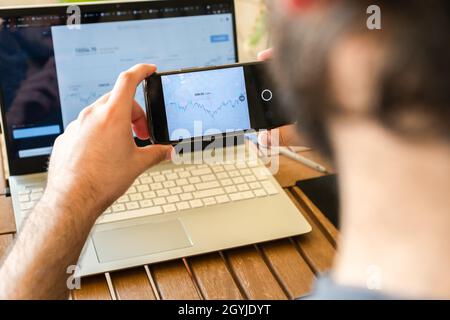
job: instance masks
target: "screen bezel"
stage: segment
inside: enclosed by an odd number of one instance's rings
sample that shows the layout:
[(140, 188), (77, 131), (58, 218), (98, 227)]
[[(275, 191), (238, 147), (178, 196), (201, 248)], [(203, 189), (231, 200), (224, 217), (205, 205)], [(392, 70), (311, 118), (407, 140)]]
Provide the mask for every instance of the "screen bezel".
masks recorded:
[[(260, 112), (256, 107), (256, 100), (260, 100), (254, 96), (254, 84), (248, 79), (252, 79), (251, 72), (256, 70), (258, 66), (264, 67), (268, 62), (253, 62), (230, 64), (219, 66), (184, 69), (153, 74), (145, 80), (143, 84), (144, 88), (144, 95), (146, 102), (146, 107), (151, 135), (151, 139), (153, 143), (164, 144), (170, 144), (174, 145), (182, 141), (186, 142), (188, 140), (192, 141), (199, 140), (211, 141), (213, 139), (222, 139), (229, 135), (235, 135), (242, 134), (248, 131), (266, 129), (272, 129), (279, 126), (289, 124), (288, 122), (277, 123), (268, 125), (262, 117)], [(162, 76), (191, 73), (230, 68), (235, 68), (242, 67), (243, 69), (247, 94), (250, 122), (251, 127), (249, 129), (212, 135), (208, 135), (181, 140), (170, 140), (167, 118), (162, 85)]]
[[(236, 16), (234, 0), (157, 0), (155, 1), (142, 1), (122, 2), (114, 1), (98, 3), (72, 3), (49, 5), (4, 8), (0, 10), (0, 17), (12, 17), (36, 15), (47, 15), (56, 14), (61, 15), (66, 14), (67, 7), (71, 5), (77, 5), (81, 7), (83, 13), (93, 12), (111, 9), (155, 9), (168, 7), (181, 7), (189, 5), (197, 5), (218, 4), (226, 2), (229, 4), (232, 17), (233, 37), (235, 52), (235, 60), (239, 61), (237, 38)], [(48, 168), (48, 162), (49, 156), (38, 156), (26, 158), (14, 158), (9, 144), (10, 138), (6, 121), (5, 109), (3, 106), (3, 96), (1, 88), (0, 89), (1, 132), (3, 133), (3, 143), (5, 143), (8, 161), (9, 175), (19, 175), (46, 172)], [(135, 138), (137, 146), (144, 146), (149, 144), (151, 140), (143, 141)], [(83, 23), (83, 16), (80, 22)]]

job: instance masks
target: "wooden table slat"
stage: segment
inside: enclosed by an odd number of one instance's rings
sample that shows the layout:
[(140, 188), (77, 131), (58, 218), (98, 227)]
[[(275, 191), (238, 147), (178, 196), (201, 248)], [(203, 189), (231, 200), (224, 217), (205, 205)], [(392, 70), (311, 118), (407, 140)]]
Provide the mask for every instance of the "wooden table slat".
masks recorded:
[(166, 300), (187, 299), (197, 300), (201, 298), (196, 288), (196, 286), (193, 280), (189, 274), (182, 260), (175, 260), (173, 261), (165, 262), (152, 265), (149, 266), (152, 275), (161, 298)]
[(286, 299), (288, 298), (260, 254), (253, 245), (225, 251), (224, 254), (226, 257), (231, 268), (248, 298), (251, 299)]
[(288, 239), (281, 239), (283, 240), (274, 241), (258, 245), (268, 262), (288, 293), (291, 300), (305, 295), (310, 292), (314, 278), (314, 274), (308, 264), (300, 254), (292, 242)]
[(205, 299), (244, 299), (238, 287), (219, 253), (212, 253), (210, 254), (202, 255), (190, 258), (188, 260), (189, 265), (201, 291)]
[(118, 271), (110, 273), (110, 275), (114, 289), (117, 299), (122, 300), (131, 300), (135, 299), (146, 300), (155, 300), (156, 298), (149, 280), (145, 271), (144, 267), (138, 267), (130, 269)]
[[(335, 249), (332, 244), (331, 244), (318, 226), (307, 214), (303, 214), (305, 218), (310, 224), (312, 228), (311, 232), (294, 238), (299, 247), (299, 248), (305, 259), (311, 267), (316, 273), (322, 273), (331, 269), (335, 253)], [(305, 210), (299, 202), (295, 201), (295, 197), (291, 192), (287, 193), (301, 212), (305, 212)]]
[(294, 187), (290, 189), (292, 193), (296, 199), (298, 203), (304, 204), (307, 210), (302, 211), (309, 215), (322, 230), (327, 237), (330, 242), (336, 247), (338, 236), (338, 232), (336, 228), (330, 221), (303, 192), (299, 187)]
[(4, 256), (7, 252), (8, 249), (10, 245), (13, 241), (13, 235), (11, 234), (2, 234), (4, 235), (0, 235), (0, 262), (4, 257)]
[(100, 275), (96, 275), (81, 278), (81, 289), (72, 290), (72, 298), (75, 300), (111, 300), (111, 296), (106, 279), (104, 274)]

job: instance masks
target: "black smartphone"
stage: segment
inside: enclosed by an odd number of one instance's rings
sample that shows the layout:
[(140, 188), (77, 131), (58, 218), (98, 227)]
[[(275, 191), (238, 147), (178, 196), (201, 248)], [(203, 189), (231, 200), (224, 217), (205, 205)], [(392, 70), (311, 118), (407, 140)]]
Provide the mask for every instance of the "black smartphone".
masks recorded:
[(269, 129), (291, 123), (279, 103), (280, 99), (267, 71), (267, 62), (256, 62), (221, 66), (190, 69), (159, 73), (155, 73), (144, 81), (144, 89), (152, 143), (167, 144), (175, 144), (183, 140), (240, 133), (250, 130)]

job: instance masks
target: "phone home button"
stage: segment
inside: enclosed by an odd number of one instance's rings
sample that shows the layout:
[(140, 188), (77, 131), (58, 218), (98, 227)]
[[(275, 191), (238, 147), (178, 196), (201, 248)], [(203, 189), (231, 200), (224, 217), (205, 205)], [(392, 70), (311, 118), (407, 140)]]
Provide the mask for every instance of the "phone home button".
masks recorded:
[(272, 100), (273, 95), (271, 90), (267, 89), (266, 89), (262, 91), (261, 96), (262, 99), (267, 102)]

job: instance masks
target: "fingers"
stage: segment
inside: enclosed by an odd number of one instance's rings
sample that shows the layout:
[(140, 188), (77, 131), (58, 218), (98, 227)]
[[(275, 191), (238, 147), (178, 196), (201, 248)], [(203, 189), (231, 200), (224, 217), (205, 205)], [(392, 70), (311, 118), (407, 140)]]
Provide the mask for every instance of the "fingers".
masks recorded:
[(148, 139), (149, 138), (149, 134), (147, 118), (145, 113), (141, 106), (134, 100), (133, 101), (132, 113), (131, 117), (132, 125), (134, 133), (136, 134), (139, 139), (144, 140)]
[[(279, 128), (268, 131), (264, 131), (258, 134), (258, 143), (263, 146), (267, 147), (276, 146), (299, 146), (303, 145), (306, 141), (303, 141), (298, 133), (297, 129), (295, 125), (287, 125)], [(274, 134), (272, 132), (276, 130), (279, 131)], [(272, 140), (277, 139), (277, 142)]]
[(170, 160), (172, 156), (173, 147), (169, 145), (150, 145), (150, 146), (138, 148), (138, 151), (141, 163), (143, 167), (142, 170), (144, 170), (157, 164), (165, 160)]
[(257, 59), (260, 61), (265, 61), (271, 59), (273, 56), (273, 48), (268, 48), (270, 49), (267, 49), (258, 53)]
[(112, 91), (108, 101), (111, 108), (116, 108), (123, 109), (125, 115), (126, 112), (131, 115), (130, 111), (133, 105), (134, 98), (137, 86), (146, 78), (156, 71), (156, 66), (148, 64), (138, 64), (127, 70), (121, 73), (118, 78)]

